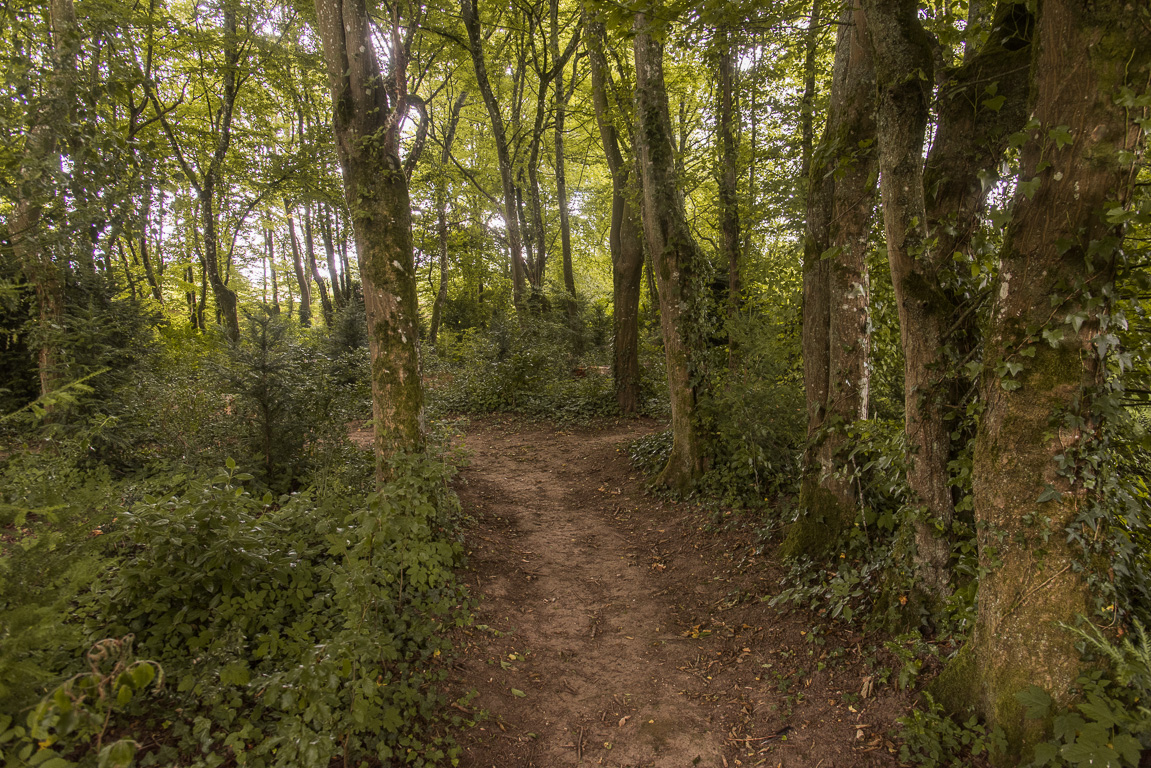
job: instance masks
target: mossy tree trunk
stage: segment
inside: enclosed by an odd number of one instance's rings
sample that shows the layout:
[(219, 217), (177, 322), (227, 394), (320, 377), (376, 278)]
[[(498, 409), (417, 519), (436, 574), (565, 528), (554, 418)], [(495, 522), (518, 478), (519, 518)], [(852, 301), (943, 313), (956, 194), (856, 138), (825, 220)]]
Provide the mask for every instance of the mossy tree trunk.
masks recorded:
[(908, 445), (908, 483), (911, 493), (910, 503), (920, 509), (914, 520), (916, 583), (928, 597), (940, 597), (948, 592), (950, 545), (944, 534), (951, 528), (954, 509), (949, 484), (950, 428), (938, 398), (944, 376), (940, 351), (952, 309), (930, 264), (922, 159), (933, 84), (933, 59), (930, 41), (919, 22), (917, 0), (863, 0), (877, 76), (879, 160), (887, 251), (900, 324), (900, 334), (904, 354), (905, 428)]
[(954, 710), (972, 707), (989, 722), (1006, 730), (1010, 747), (995, 760), (1006, 767), (1027, 760), (1045, 725), (1027, 718), (1015, 694), (1032, 683), (1045, 687), (1058, 703), (1067, 704), (1072, 686), (1083, 669), (1072, 635), (1059, 625), (1090, 614), (1092, 603), (1080, 561), (1083, 553), (1067, 540), (1083, 500), (1081, 483), (1069, 484), (1059, 459), (1083, 448), (1101, 415), (1091, 412), (1091, 395), (1102, 370), (1101, 301), (1113, 276), (1122, 233), (1106, 213), (1124, 207), (1131, 194), (1142, 134), (1133, 111), (1116, 102), (1124, 85), (1144, 93), (1151, 67), (1151, 40), (1143, 20), (1121, 1), (1081, 3), (1076, 0), (1044, 0), (1038, 8), (1030, 122), (1021, 156), (1020, 185), (1002, 247), (1000, 272), (995, 283), (981, 387), (986, 409), (979, 427), (974, 456), (974, 499), (982, 570), (976, 626), (968, 645), (935, 686)]
[(677, 167), (663, 67), (663, 47), (654, 36), (647, 13), (638, 13), (634, 23), (634, 51), (636, 74), (635, 102), (637, 126), (637, 144), (643, 176), (643, 226), (658, 280), (661, 321), (672, 414), (673, 445), (668, 463), (658, 478), (658, 483), (682, 492), (690, 488), (704, 472), (704, 438), (696, 418), (696, 386), (699, 373), (694, 346), (703, 342), (692, 330), (693, 316), (699, 312), (698, 270), (702, 257), (688, 227)]
[(316, 0), (317, 19), (333, 98), (335, 136), (344, 176), (345, 194), (351, 213), (359, 260), (369, 332), (377, 481), (382, 484), (389, 478), (389, 459), (400, 453), (420, 451), (424, 445), (423, 394), (419, 363), (418, 310), (407, 176), (399, 156), (399, 118), (406, 103), (406, 41), (394, 25), (386, 31), (390, 38), (390, 73), (396, 78), (388, 92), (375, 51), (372, 30), (364, 0)]
[(991, 185), (986, 182), (996, 176), (1009, 135), (1023, 124), (1032, 19), (1023, 3), (1001, 2), (996, 10), (993, 27), (983, 48), (969, 54), (964, 65), (949, 75), (940, 91), (937, 129), (925, 168), (921, 161), (931, 87), (931, 48), (915, 14), (916, 4), (897, 0), (869, 0), (866, 5), (879, 76), (881, 169), (889, 261), (896, 294), (905, 359), (905, 422), (910, 452), (908, 482), (920, 513), (914, 521), (915, 563), (918, 584), (925, 597), (937, 600), (949, 591), (950, 528), (954, 512), (947, 467), (952, 455), (948, 412), (955, 410), (956, 391), (948, 367), (948, 350), (954, 359), (962, 358), (976, 341), (973, 306), (980, 297), (959, 295), (942, 287), (956, 255), (968, 256)]
[(634, 413), (640, 406), (640, 374), (638, 352), (638, 327), (640, 294), (644, 259), (639, 190), (633, 163), (626, 160), (620, 146), (620, 137), (616, 121), (623, 122), (612, 108), (608, 98), (609, 67), (604, 52), (605, 29), (603, 23), (592, 19), (589, 14), (585, 36), (591, 73), (593, 102), (601, 139), (612, 180), (612, 215), (609, 233), (609, 245), (612, 258), (614, 343), (613, 348), (613, 374), (617, 404), (623, 413)]
[(820, 557), (835, 541), (838, 533), (852, 521), (858, 501), (850, 480), (836, 477), (835, 454), (844, 441), (842, 426), (867, 415), (869, 386), (868, 361), (869, 350), (867, 245), (876, 198), (875, 115), (874, 73), (866, 35), (866, 19), (859, 8), (847, 7), (840, 19), (827, 122), (822, 140), (811, 165), (806, 234), (804, 244), (804, 295), (803, 348), (808, 441), (801, 484), (801, 507), (804, 513), (790, 529), (781, 552), (786, 558), (801, 555)]

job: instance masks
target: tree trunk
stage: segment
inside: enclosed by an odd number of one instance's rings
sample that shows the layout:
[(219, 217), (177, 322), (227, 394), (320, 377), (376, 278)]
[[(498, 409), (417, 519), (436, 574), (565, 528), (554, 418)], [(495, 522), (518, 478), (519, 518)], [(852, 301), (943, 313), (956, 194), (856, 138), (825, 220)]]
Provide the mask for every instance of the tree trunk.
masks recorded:
[(1114, 222), (1131, 198), (1142, 134), (1128, 107), (1116, 102), (1123, 88), (1144, 92), (1151, 63), (1151, 42), (1144, 23), (1121, 1), (1081, 3), (1076, 0), (1044, 0), (1037, 21), (1031, 107), (1033, 122), (1021, 151), (1020, 183), (1002, 247), (986, 342), (981, 389), (985, 406), (976, 441), (972, 484), (982, 570), (974, 636), (935, 685), (940, 696), (957, 712), (972, 708), (1008, 735), (1008, 749), (994, 758), (1002, 766), (1026, 763), (1047, 727), (1043, 720), (1028, 720), (1016, 694), (1034, 683), (1046, 689), (1060, 706), (1068, 704), (1077, 676), (1086, 671), (1075, 647), (1075, 636), (1060, 626), (1092, 614), (1093, 604), (1083, 569), (1084, 551), (1069, 541), (1068, 532), (1098, 536), (1076, 518), (1087, 502), (1081, 478), (1071, 485), (1064, 460), (1087, 450), (1102, 414), (1091, 410), (1108, 346), (1101, 323), (1123, 232)]
[(300, 295), (300, 307), (298, 315), (299, 324), (303, 327), (311, 327), (311, 289), (309, 277), (305, 267), (295, 228), (294, 220), (287, 201), (285, 198), (284, 207), (287, 219), (294, 268)]
[[(317, 19), (333, 98), (335, 135), (344, 175), (345, 195), (349, 205), (359, 254), (370, 345), (377, 482), (381, 485), (391, 478), (390, 460), (398, 454), (423, 450), (425, 433), (422, 384), (419, 361), (418, 306), (407, 179), (399, 154), (399, 116), (384, 87), (364, 0), (316, 0)], [(402, 105), (406, 86), (405, 55), (399, 29), (390, 28), (391, 72), (400, 93), (396, 101)]]
[(461, 0), (461, 9), (469, 40), (469, 47), (477, 82), (491, 121), (503, 189), (505, 225), (510, 249), (514, 304), (518, 308), (522, 307), (526, 276), (523, 261), (523, 246), (512, 165), (502, 115), (488, 78), (482, 45), (482, 37), (479, 17), (478, 0)]
[[(569, 317), (574, 317), (577, 311), (576, 294), (572, 257), (568, 199), (566, 183), (564, 138), (567, 101), (572, 93), (564, 89), (563, 66), (557, 63), (557, 71), (555, 81), (555, 168), (560, 225), (562, 270), (567, 299), (565, 303)], [(558, 0), (551, 0), (551, 42), (554, 59), (558, 60), (560, 56), (558, 40)], [(573, 70), (573, 89), (575, 84), (575, 74)]]
[(866, 255), (876, 194), (874, 138), (876, 133), (875, 74), (867, 40), (866, 20), (857, 3), (844, 9), (840, 19), (826, 129), (810, 170), (804, 257), (803, 351), (807, 436), (800, 500), (804, 514), (790, 529), (780, 552), (785, 557), (822, 557), (856, 514), (857, 497), (850, 482), (836, 477), (836, 453), (844, 442), (843, 426), (866, 416), (868, 404), (868, 279)]
[(347, 297), (344, 292), (340, 272), (338, 268), (329, 209), (325, 203), (322, 207), (322, 213), (320, 217), (320, 227), (330, 279), (333, 299), (336, 310), (341, 310), (347, 304)]
[(316, 283), (320, 294), (321, 304), (325, 327), (331, 327), (333, 308), (323, 276), (319, 269), (316, 257), (312, 221), (312, 210), (310, 201), (305, 201), (304, 235), (305, 243), (305, 251), (312, 278)]
[(448, 277), (448, 264), (447, 185), (447, 166), (450, 158), (460, 114), (468, 94), (465, 90), (457, 98), (453, 104), (448, 121), (444, 129), (444, 138), (436, 174), (435, 198), (437, 209), (437, 232), (439, 252), (439, 284), (433, 305), (428, 337), (429, 343), (435, 346), (442, 317), (443, 306), (447, 299)]
[(669, 462), (658, 478), (658, 483), (682, 492), (688, 490), (704, 472), (704, 439), (696, 420), (695, 377), (699, 372), (694, 360), (692, 318), (699, 310), (698, 268), (702, 257), (688, 227), (676, 164), (676, 157), (663, 70), (663, 46), (654, 39), (647, 13), (638, 13), (634, 24), (635, 40), (637, 144), (643, 173), (643, 223), (646, 237), (654, 262), (659, 288), (661, 318), (672, 414), (673, 445)]
[(801, 174), (803, 179), (809, 180), (814, 137), (813, 115), (816, 84), (816, 57), (818, 52), (819, 28), (821, 17), (821, 0), (812, 0), (811, 10), (805, 43), (804, 68), (804, 89), (801, 101)]
[(163, 297), (158, 272), (153, 265), (150, 252), (149, 235), (151, 207), (153, 190), (151, 184), (145, 186), (141, 203), (139, 221), (139, 250), (145, 272), (145, 276), (150, 288), (151, 294), (156, 301), (163, 304)]
[(734, 372), (738, 356), (731, 334), (740, 309), (740, 257), (741, 253), (739, 204), (737, 187), (738, 169), (738, 153), (733, 125), (736, 121), (734, 105), (734, 82), (736, 67), (736, 51), (727, 28), (722, 26), (716, 30), (716, 43), (718, 58), (718, 124), (717, 128), (718, 184), (723, 253), (726, 258), (728, 271), (727, 324), (729, 366)]
[(13, 254), (25, 277), (34, 289), (38, 307), (38, 368), (41, 396), (52, 391), (59, 385), (60, 363), (55, 329), (60, 327), (65, 308), (63, 272), (54, 256), (58, 241), (47, 233), (43, 224), (43, 203), (55, 196), (51, 180), (60, 169), (58, 131), (73, 121), (67, 118), (73, 107), (75, 68), (74, 48), (78, 37), (73, 0), (52, 0), (49, 4), (49, 31), (52, 44), (53, 72), (47, 84), (46, 110), (30, 116), (22, 162), (18, 171), (18, 182), (22, 195), (14, 204), (8, 225)]
[(879, 164), (888, 256), (899, 318), (904, 355), (905, 425), (908, 448), (908, 482), (911, 493), (910, 504), (920, 509), (914, 520), (916, 584), (928, 598), (942, 598), (949, 590), (949, 540), (953, 509), (949, 484), (950, 432), (940, 398), (945, 374), (940, 352), (952, 308), (930, 267), (922, 157), (932, 89), (933, 59), (929, 39), (919, 23), (917, 0), (863, 0), (878, 80), (879, 105), (878, 110)]
[(239, 337), (238, 302), (236, 293), (227, 285), (221, 276), (219, 268), (219, 240), (215, 208), (215, 194), (216, 174), (206, 174), (200, 192), (201, 221), (204, 255), (204, 276), (211, 287), (225, 336), (230, 341), (236, 341)]
[[(932, 236), (927, 257), (930, 271), (940, 283), (948, 272), (956, 269), (955, 254), (968, 255), (974, 237), (979, 231), (988, 191), (995, 185), (1010, 135), (1022, 128), (1026, 120), (1031, 50), (1030, 39), (1034, 21), (1025, 2), (1005, 0), (996, 7), (992, 31), (981, 49), (969, 49), (963, 65), (950, 76), (939, 92), (937, 126), (924, 172), (925, 203), (928, 229)], [(981, 340), (977, 313), (963, 309), (980, 298), (947, 290), (948, 304), (955, 309), (946, 320), (951, 333), (943, 340), (960, 360), (966, 358)], [(970, 389), (969, 382), (956, 381), (951, 387), (949, 407), (954, 411), (963, 405), (957, 398)]]
[(603, 51), (605, 32), (603, 22), (588, 19), (585, 39), (591, 71), (593, 102), (596, 118), (612, 181), (612, 216), (609, 234), (609, 244), (613, 269), (613, 375), (617, 403), (622, 413), (635, 413), (640, 405), (639, 333), (638, 329), (640, 293), (644, 261), (639, 189), (633, 162), (626, 162), (620, 150), (615, 118), (609, 105), (607, 86), (610, 71)]

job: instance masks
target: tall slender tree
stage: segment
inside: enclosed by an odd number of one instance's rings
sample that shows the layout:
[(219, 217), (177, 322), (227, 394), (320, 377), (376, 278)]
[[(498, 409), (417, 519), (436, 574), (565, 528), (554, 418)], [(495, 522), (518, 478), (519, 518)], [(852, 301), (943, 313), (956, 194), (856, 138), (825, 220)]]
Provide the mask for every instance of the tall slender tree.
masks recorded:
[(801, 488), (801, 504), (805, 514), (791, 528), (782, 550), (785, 556), (823, 554), (856, 513), (856, 493), (836, 462), (836, 451), (845, 444), (844, 426), (867, 415), (869, 384), (868, 283), (867, 260), (868, 241), (876, 198), (876, 158), (874, 148), (876, 128), (875, 75), (867, 38), (867, 20), (857, 2), (851, 4), (840, 15), (827, 120), (824, 134), (811, 162), (803, 268), (803, 356), (807, 422), (807, 444)]
[(705, 469), (704, 437), (697, 418), (698, 351), (699, 335), (692, 332), (692, 323), (699, 323), (700, 303), (699, 273), (702, 257), (688, 225), (679, 175), (663, 67), (663, 46), (657, 38), (648, 12), (637, 13), (633, 24), (636, 77), (635, 106), (643, 195), (643, 226), (658, 280), (662, 329), (671, 402), (673, 443), (668, 463), (658, 478), (660, 483), (682, 492), (693, 486)]
[(391, 82), (385, 81), (373, 38), (373, 29), (364, 0), (316, 0), (317, 20), (332, 94), (336, 142), (343, 170), (346, 200), (352, 215), (367, 314), (372, 374), (374, 437), (378, 483), (390, 477), (389, 460), (399, 453), (422, 450), (424, 443), (423, 393), (419, 361), (418, 309), (407, 175), (399, 154), (400, 123), (407, 110), (407, 55), (419, 19), (409, 15), (406, 29), (402, 26), (397, 5), (386, 27)]
[(612, 208), (609, 235), (609, 248), (612, 260), (613, 298), (613, 374), (617, 404), (624, 413), (634, 413), (639, 407), (640, 372), (638, 352), (639, 346), (639, 303), (644, 258), (641, 197), (635, 158), (625, 156), (621, 148), (619, 125), (628, 126), (630, 121), (613, 108), (608, 92), (611, 71), (604, 51), (606, 32), (603, 22), (586, 15), (587, 30), (584, 37), (591, 71), (593, 105), (606, 160), (612, 180)]

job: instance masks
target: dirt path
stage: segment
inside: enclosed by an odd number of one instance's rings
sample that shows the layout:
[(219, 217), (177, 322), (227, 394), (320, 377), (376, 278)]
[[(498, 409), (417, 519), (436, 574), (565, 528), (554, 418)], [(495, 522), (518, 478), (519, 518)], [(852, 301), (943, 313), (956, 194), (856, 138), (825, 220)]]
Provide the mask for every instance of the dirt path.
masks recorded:
[(454, 694), (478, 693), (464, 708), (486, 713), (476, 727), (462, 731), (462, 766), (716, 766), (757, 765), (833, 768), (898, 765), (888, 733), (907, 706), (906, 696), (883, 684), (885, 654), (868, 662), (868, 640), (841, 629), (814, 626), (808, 613), (781, 614), (758, 599), (771, 593), (780, 579), (769, 558), (756, 554), (749, 534), (702, 532), (712, 518), (697, 509), (647, 496), (621, 445), (656, 428), (652, 422), (619, 422), (596, 429), (562, 429), (514, 419), (492, 418), (473, 423), (463, 441), (472, 461), (457, 485), (465, 510), (477, 520), (468, 532), (469, 566), (464, 576), (480, 600), (475, 626), (463, 632), (452, 684)]

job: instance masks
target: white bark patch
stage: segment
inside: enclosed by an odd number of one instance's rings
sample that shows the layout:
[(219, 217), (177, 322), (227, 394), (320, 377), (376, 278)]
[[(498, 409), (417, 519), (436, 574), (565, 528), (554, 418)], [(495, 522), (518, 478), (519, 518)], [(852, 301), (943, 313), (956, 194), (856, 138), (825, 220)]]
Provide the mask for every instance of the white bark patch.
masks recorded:
[[(1001, 305), (1005, 302), (1007, 297), (1009, 294), (1009, 284), (1011, 277), (1010, 272), (1004, 271), (1001, 275), (1001, 283), (999, 291), (999, 300)], [(1004, 308), (1001, 306), (1001, 313)]]
[(402, 266), (397, 260), (393, 260), (392, 265), (398, 270), (402, 271)]

